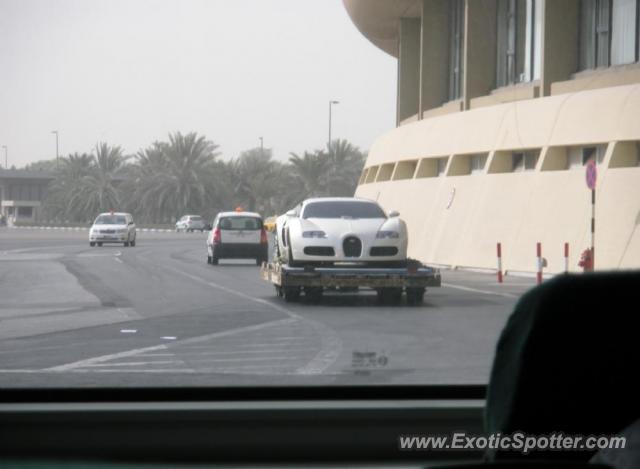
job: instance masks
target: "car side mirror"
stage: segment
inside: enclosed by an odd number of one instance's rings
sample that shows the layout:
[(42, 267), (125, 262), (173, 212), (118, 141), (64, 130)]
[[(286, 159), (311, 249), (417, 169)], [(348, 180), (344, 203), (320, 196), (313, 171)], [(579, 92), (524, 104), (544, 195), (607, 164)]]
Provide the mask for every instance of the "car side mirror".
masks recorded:
[(401, 214), (396, 210), (391, 210), (388, 212), (388, 216), (391, 218), (397, 217)]
[(286, 216), (289, 217), (295, 217), (296, 215), (296, 211), (294, 210), (290, 210), (286, 212)]
[(135, 222), (131, 221), (127, 224), (129, 225), (133, 225), (134, 223)]

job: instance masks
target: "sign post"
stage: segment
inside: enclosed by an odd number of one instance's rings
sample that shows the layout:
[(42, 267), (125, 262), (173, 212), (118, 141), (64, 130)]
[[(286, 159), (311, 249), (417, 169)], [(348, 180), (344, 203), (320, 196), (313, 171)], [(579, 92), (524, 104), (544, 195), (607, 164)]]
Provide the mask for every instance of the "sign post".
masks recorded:
[(586, 183), (591, 192), (591, 244), (590, 248), (591, 252), (591, 270), (595, 270), (595, 208), (596, 192), (597, 170), (597, 166), (595, 158), (590, 160), (589, 160), (586, 166)]

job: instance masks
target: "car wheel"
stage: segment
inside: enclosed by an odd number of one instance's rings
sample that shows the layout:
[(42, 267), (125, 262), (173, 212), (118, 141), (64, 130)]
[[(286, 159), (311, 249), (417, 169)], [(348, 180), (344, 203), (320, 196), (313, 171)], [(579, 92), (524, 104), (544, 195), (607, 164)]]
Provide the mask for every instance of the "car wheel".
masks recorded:
[(287, 265), (290, 267), (299, 267), (300, 263), (296, 262), (294, 259), (291, 244), (291, 240), (288, 230), (286, 235), (287, 237)]
[(136, 240), (134, 236), (134, 238), (131, 242), (130, 240), (130, 245), (131, 247), (135, 247), (136, 243)]
[(308, 287), (310, 288), (305, 288), (305, 295), (309, 302), (314, 303), (318, 303), (321, 301), (323, 293), (323, 288), (321, 287)]
[(101, 242), (97, 242), (97, 246), (100, 247), (102, 247), (103, 243)]
[(378, 301), (382, 304), (388, 305), (397, 304), (401, 301), (402, 293), (402, 288), (392, 287), (385, 288), (381, 288), (377, 289), (377, 293)]
[(130, 245), (129, 241), (126, 241), (123, 243), (124, 247), (129, 247), (129, 243)]
[(91, 242), (89, 243), (90, 247), (95, 247), (96, 242), (95, 244), (95, 242)]
[(285, 301), (288, 302), (294, 302), (299, 300), (301, 291), (300, 292), (300, 287), (285, 287), (283, 288), (282, 289), (282, 297), (283, 295)]
[(419, 305), (423, 302), (426, 289), (424, 288), (412, 287), (414, 288), (406, 288), (406, 300), (408, 305), (413, 306)]
[(207, 256), (207, 264), (211, 264), (212, 260), (212, 257), (211, 256)]

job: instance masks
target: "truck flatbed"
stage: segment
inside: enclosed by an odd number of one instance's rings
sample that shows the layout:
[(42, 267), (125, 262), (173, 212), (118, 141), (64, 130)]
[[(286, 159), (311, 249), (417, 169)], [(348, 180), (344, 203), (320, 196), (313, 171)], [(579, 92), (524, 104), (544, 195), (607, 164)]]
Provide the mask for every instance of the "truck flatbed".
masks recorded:
[(381, 301), (387, 303), (394, 303), (399, 302), (404, 290), (409, 304), (416, 304), (421, 302), (427, 287), (439, 287), (441, 283), (440, 270), (413, 262), (408, 267), (396, 268), (388, 268), (359, 266), (313, 267), (292, 267), (276, 263), (263, 263), (261, 270), (261, 275), (263, 279), (274, 284), (278, 295), (288, 301), (298, 300), (302, 292), (313, 300), (318, 300), (324, 289), (331, 288), (342, 290), (356, 290), (360, 288), (368, 288), (376, 290)]

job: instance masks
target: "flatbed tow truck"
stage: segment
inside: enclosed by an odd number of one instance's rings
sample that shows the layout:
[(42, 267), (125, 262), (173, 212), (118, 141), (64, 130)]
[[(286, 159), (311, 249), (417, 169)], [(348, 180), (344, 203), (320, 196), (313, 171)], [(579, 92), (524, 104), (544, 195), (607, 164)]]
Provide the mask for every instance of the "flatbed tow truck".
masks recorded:
[(306, 298), (312, 302), (319, 301), (325, 289), (335, 289), (341, 291), (356, 291), (360, 288), (368, 288), (376, 291), (380, 302), (384, 304), (398, 304), (401, 300), (404, 291), (408, 305), (416, 305), (422, 303), (427, 287), (441, 287), (441, 276), (438, 269), (426, 266), (417, 261), (409, 260), (406, 267), (369, 267), (356, 264), (326, 267), (290, 267), (279, 262), (263, 263), (261, 269), (261, 275), (263, 279), (272, 283), (275, 287), (277, 295), (288, 302), (298, 301), (303, 291)]

